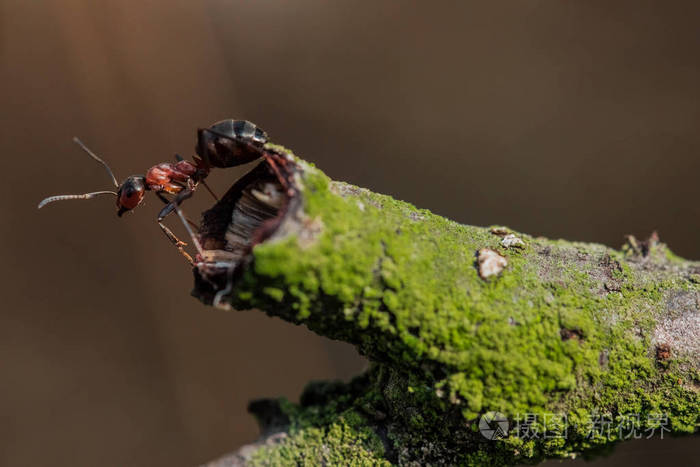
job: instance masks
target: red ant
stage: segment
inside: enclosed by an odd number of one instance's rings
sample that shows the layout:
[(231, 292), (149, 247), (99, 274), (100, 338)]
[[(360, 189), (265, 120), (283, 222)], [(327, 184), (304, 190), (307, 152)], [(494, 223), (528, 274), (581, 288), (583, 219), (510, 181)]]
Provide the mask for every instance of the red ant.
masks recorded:
[[(182, 202), (192, 196), (198, 184), (202, 183), (213, 196), (218, 199), (204, 181), (213, 167), (218, 168), (232, 167), (250, 162), (264, 155), (263, 147), (268, 141), (267, 134), (250, 121), (229, 119), (218, 122), (207, 128), (198, 130), (197, 155), (193, 157), (193, 162), (187, 161), (176, 154), (176, 163), (161, 163), (150, 168), (145, 175), (135, 175), (127, 177), (120, 185), (107, 163), (92, 152), (78, 139), (73, 140), (89, 155), (104, 166), (113, 181), (116, 191), (99, 191), (77, 195), (61, 195), (48, 197), (39, 203), (38, 208), (55, 201), (78, 199), (89, 199), (102, 195), (116, 195), (117, 214), (120, 218), (125, 212), (135, 209), (142, 201), (146, 191), (153, 191), (159, 199), (166, 204), (158, 216), (158, 224), (167, 237), (190, 263), (194, 264), (193, 259), (183, 248), (186, 244), (178, 239), (170, 229), (162, 223), (165, 217), (175, 211), (181, 219), (201, 257), (204, 253), (190, 225), (191, 221), (186, 218), (179, 207)], [(168, 199), (165, 194), (175, 195), (173, 199)]]

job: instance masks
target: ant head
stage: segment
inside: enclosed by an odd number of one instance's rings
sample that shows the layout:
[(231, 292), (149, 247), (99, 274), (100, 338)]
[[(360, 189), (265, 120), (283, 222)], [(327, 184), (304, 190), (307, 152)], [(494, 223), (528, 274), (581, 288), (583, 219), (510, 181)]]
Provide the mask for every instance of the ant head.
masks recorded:
[(144, 176), (130, 176), (122, 183), (117, 192), (117, 198), (118, 216), (121, 217), (124, 213), (133, 209), (139, 205), (143, 199), (146, 189), (146, 181)]

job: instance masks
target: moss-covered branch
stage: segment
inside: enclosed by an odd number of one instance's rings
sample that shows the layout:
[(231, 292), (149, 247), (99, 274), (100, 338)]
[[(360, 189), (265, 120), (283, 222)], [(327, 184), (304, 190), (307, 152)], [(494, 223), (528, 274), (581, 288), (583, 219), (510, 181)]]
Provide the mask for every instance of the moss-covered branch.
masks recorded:
[[(243, 183), (239, 183), (203, 218), (202, 241), (213, 252), (232, 249), (221, 222), (229, 222), (244, 189), (262, 175), (279, 177), (286, 199), (279, 212), (253, 235), (248, 249), (226, 269), (199, 264), (194, 295), (210, 305), (216, 296), (235, 309), (255, 308), (294, 323), (303, 324), (319, 334), (352, 343), (373, 362), (369, 371), (348, 384), (311, 384), (298, 405), (282, 401), (252, 406), (264, 427), (284, 425), (285, 435), (245, 455), (248, 462), (350, 459), (365, 462), (508, 464), (593, 453), (635, 433), (695, 433), (700, 409), (700, 264), (676, 257), (655, 236), (641, 243), (632, 238), (620, 252), (601, 245), (537, 238), (505, 229), (464, 226), (400, 201), (327, 178), (322, 172), (277, 146), (268, 146), (271, 156)], [(504, 413), (510, 430), (502, 436), (480, 429), (499, 426), (483, 414)], [(522, 430), (527, 415), (534, 422), (527, 433)]]

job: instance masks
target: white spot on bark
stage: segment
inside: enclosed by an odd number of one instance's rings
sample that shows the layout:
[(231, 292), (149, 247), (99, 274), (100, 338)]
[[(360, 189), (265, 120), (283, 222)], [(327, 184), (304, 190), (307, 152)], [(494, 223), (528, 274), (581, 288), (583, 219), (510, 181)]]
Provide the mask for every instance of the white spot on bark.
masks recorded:
[(506, 248), (524, 248), (525, 244), (522, 239), (513, 234), (507, 234), (501, 241), (501, 245)]
[(484, 248), (478, 251), (478, 271), (481, 278), (483, 279), (500, 274), (507, 265), (508, 264), (506, 258), (502, 256), (497, 252), (488, 248)]
[(672, 350), (672, 354), (690, 357), (694, 362), (696, 367), (700, 365), (700, 361), (698, 356), (700, 356), (700, 313), (691, 311), (687, 311), (679, 315), (663, 317), (658, 322), (653, 334), (652, 344), (657, 345), (665, 343), (669, 344)]

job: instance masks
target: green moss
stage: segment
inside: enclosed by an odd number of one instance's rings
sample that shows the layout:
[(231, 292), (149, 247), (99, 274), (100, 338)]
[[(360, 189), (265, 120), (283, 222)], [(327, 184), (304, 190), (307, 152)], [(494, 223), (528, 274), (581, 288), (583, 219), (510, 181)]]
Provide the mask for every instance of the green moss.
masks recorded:
[[(296, 422), (307, 421), (288, 441), (298, 451), (308, 444), (311, 452), (296, 452), (303, 459), (320, 459), (316, 442), (327, 438), (332, 450), (352, 457), (378, 452), (375, 446), (355, 452), (347, 444), (360, 436), (362, 446), (370, 446), (371, 433), (362, 431), (356, 415), (364, 410), (385, 413), (397, 422), (390, 434), (398, 446), (448, 453), (466, 464), (480, 462), (485, 454), (504, 463), (530, 461), (548, 456), (562, 457), (608, 445), (621, 437), (614, 435), (601, 439), (584, 437), (579, 422), (592, 420), (596, 413), (610, 414), (614, 418), (633, 413), (641, 415), (643, 429), (648, 427), (647, 417), (654, 413), (669, 413), (673, 432), (694, 432), (700, 411), (700, 400), (688, 373), (674, 373), (657, 365), (650, 349), (652, 332), (659, 316), (665, 312), (669, 292), (680, 290), (700, 291), (700, 285), (673, 272), (684, 263), (662, 245), (655, 246), (650, 260), (670, 267), (642, 268), (634, 254), (618, 252), (600, 245), (554, 241), (517, 234), (527, 244), (521, 249), (506, 249), (489, 229), (461, 225), (408, 204), (345, 184), (331, 182), (324, 174), (302, 161), (304, 215), (322, 227), (314, 242), (301, 242), (293, 235), (256, 246), (253, 266), (242, 276), (231, 302), (238, 309), (257, 308), (296, 323), (302, 323), (322, 335), (351, 342), (380, 367), (366, 380), (360, 404), (340, 404), (347, 414), (330, 409), (331, 419), (309, 421), (310, 406), (292, 417)], [(496, 410), (514, 419), (519, 414), (563, 413), (575, 421), (565, 439), (522, 440), (512, 436), (486, 445), (473, 430), (480, 414)], [(475, 268), (475, 253), (482, 248), (492, 248), (507, 258), (508, 265), (501, 275), (484, 282)], [(282, 461), (293, 453), (284, 446), (266, 452)]]
[(310, 427), (295, 431), (278, 444), (264, 447), (256, 451), (248, 463), (252, 466), (308, 466), (331, 465), (366, 466), (386, 466), (391, 465), (368, 446), (366, 433), (356, 431), (347, 424), (335, 423), (323, 428)]

